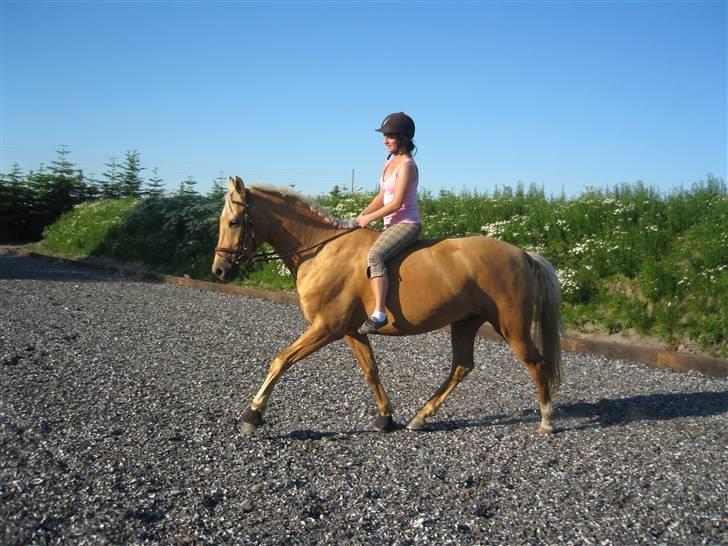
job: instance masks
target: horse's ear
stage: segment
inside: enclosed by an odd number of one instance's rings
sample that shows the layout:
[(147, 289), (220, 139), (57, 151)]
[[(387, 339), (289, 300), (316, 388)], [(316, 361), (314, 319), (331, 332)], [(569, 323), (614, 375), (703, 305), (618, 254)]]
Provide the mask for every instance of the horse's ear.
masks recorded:
[(246, 195), (245, 194), (245, 188), (243, 180), (239, 176), (235, 176), (235, 190), (242, 196)]
[(238, 176), (234, 177), (228, 177), (228, 192), (236, 192), (241, 195), (244, 195), (245, 189), (244, 183), (242, 179)]

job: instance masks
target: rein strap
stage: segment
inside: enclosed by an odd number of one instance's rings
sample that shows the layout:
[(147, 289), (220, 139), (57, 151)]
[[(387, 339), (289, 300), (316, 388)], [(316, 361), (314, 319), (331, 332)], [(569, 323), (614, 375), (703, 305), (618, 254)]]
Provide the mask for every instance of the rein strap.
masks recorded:
[(338, 233), (311, 246), (285, 255), (278, 255), (275, 251), (271, 252), (261, 253), (255, 255), (250, 259), (254, 263), (263, 263), (276, 260), (281, 260), (295, 256), (311, 250), (358, 229), (358, 228), (349, 228), (345, 231)]

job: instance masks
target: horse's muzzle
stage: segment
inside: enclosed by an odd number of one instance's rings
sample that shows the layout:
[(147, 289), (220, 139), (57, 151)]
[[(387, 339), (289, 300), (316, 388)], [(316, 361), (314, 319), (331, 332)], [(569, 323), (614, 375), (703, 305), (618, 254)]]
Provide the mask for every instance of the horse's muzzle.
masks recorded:
[(213, 262), (212, 267), (212, 273), (221, 281), (225, 281), (231, 279), (231, 264), (218, 256), (216, 256)]

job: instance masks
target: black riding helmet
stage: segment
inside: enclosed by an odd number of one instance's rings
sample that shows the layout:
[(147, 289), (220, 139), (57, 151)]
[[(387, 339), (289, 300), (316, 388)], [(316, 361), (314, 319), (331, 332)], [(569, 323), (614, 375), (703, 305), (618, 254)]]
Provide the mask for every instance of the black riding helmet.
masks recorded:
[(386, 134), (397, 134), (408, 139), (413, 140), (415, 133), (415, 124), (411, 117), (402, 112), (389, 114), (382, 122), (381, 127), (374, 130)]

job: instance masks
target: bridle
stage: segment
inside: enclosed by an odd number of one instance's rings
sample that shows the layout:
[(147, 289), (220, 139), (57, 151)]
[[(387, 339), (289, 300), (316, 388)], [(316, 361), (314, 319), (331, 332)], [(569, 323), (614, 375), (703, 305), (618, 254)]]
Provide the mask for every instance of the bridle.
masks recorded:
[[(249, 229), (251, 222), (249, 213), (248, 198), (248, 191), (246, 188), (244, 196), (245, 201), (238, 201), (231, 198), (231, 203), (241, 206), (244, 211), (237, 215), (231, 223), (241, 223), (242, 234), (239, 239), (237, 247), (233, 248), (225, 247), (215, 247), (215, 253), (223, 253), (226, 260), (240, 267), (241, 261), (245, 260), (245, 265), (251, 264), (255, 256), (250, 256), (250, 247), (255, 251), (255, 234), (253, 230)], [(230, 255), (234, 256), (231, 259)]]
[(242, 233), (236, 248), (224, 247), (215, 247), (215, 253), (224, 253), (224, 258), (244, 271), (259, 263), (264, 263), (275, 260), (281, 260), (295, 256), (318, 247), (330, 241), (347, 234), (359, 228), (358, 224), (306, 248), (284, 255), (278, 255), (276, 251), (251, 254), (251, 250), (255, 253), (255, 233), (251, 225), (251, 220), (249, 212), (250, 207), (248, 203), (248, 191), (246, 187), (243, 201), (238, 201), (231, 198), (231, 203), (241, 206), (244, 210), (237, 215), (232, 222), (241, 224)]

